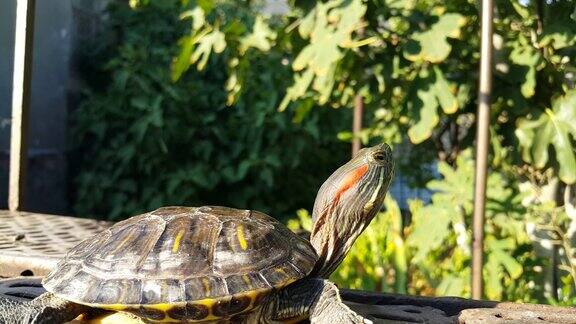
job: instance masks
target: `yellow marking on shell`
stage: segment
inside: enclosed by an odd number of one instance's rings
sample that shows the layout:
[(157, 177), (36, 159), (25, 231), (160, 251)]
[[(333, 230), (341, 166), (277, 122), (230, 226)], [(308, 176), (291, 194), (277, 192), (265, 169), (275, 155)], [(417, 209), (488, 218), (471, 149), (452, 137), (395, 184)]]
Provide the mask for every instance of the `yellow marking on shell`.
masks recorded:
[(372, 194), (369, 201), (366, 203), (363, 209), (365, 214), (366, 213), (368, 212), (372, 209), (377, 198), (380, 190), (384, 181), (384, 172), (380, 170), (380, 174), (377, 187), (376, 188)]
[(115, 254), (127, 243), (130, 238), (131, 240), (131, 235), (126, 235), (126, 236), (120, 243), (111, 253), (111, 254)]
[(247, 249), (247, 242), (244, 236), (243, 225), (241, 224), (240, 223), (237, 227), (237, 234), (238, 240), (243, 251)]
[(246, 308), (250, 310), (251, 310), (257, 306), (259, 305), (255, 305), (256, 299), (259, 295), (261, 293), (266, 289), (257, 289), (259, 290), (250, 291), (245, 293), (244, 295), (250, 299), (250, 306)]
[(253, 289), (253, 287), (249, 277), (247, 275), (243, 275), (242, 278), (245, 283), (248, 287), (249, 289)]
[(210, 283), (208, 279), (206, 278), (202, 278), (202, 282), (204, 287), (205, 293), (206, 295), (210, 295), (211, 290), (210, 287)]
[(278, 272), (279, 273), (287, 276), (288, 275), (284, 269), (282, 268), (277, 268), (276, 267), (275, 272)]
[(180, 245), (180, 243), (185, 231), (184, 229), (181, 229), (177, 234), (172, 247), (172, 253), (177, 253)]

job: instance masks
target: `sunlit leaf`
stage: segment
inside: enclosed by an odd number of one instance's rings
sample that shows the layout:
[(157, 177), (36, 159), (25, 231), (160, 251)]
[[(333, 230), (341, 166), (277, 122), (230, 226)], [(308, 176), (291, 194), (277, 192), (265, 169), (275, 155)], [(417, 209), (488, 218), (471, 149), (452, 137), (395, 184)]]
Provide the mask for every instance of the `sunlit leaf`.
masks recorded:
[(497, 300), (501, 299), (502, 293), (502, 286), (501, 281), (502, 277), (502, 273), (500, 265), (496, 258), (493, 254), (489, 254), (487, 260), (487, 261), (483, 268), (485, 288), (484, 289), (485, 293), (488, 298), (493, 300)]
[[(312, 81), (295, 85), (297, 81), (308, 81), (310, 76), (314, 79), (312, 89), (319, 93), (318, 100), (320, 104), (326, 103), (330, 96), (334, 85), (334, 74), (338, 63), (344, 56), (345, 49), (352, 43), (352, 32), (358, 28), (366, 10), (366, 5), (360, 0), (355, 0), (343, 2), (339, 0), (333, 0), (325, 3), (321, 2), (317, 3), (314, 9), (302, 20), (298, 30), (302, 37), (309, 38), (309, 42), (298, 54), (292, 64), (293, 71), (301, 72), (295, 75), (295, 84), (289, 89), (287, 94), (279, 106), (280, 111), (284, 110), (290, 102), (301, 97), (295, 95), (294, 87), (302, 88), (303, 84), (309, 85)], [(309, 71), (313, 72), (311, 76)]]
[(550, 25), (545, 26), (544, 31), (539, 38), (538, 46), (542, 47), (551, 46), (555, 49), (560, 49), (572, 46), (576, 43), (576, 28), (575, 23), (569, 24), (555, 23)]
[(433, 24), (428, 30), (421, 32), (417, 32), (412, 35), (412, 39), (407, 43), (404, 49), (404, 57), (412, 61), (422, 60), (434, 63), (440, 62), (446, 59), (450, 52), (451, 48), (450, 44), (447, 42), (447, 38), (460, 38), (460, 29), (466, 22), (465, 18), (461, 15), (456, 13), (448, 13), (438, 17), (438, 21)]
[(315, 9), (313, 9), (302, 19), (298, 28), (299, 33), (302, 38), (308, 38), (310, 35), (314, 27), (315, 21), (316, 13)]
[(410, 111), (413, 111), (414, 123), (412, 127), (408, 130), (408, 135), (412, 143), (417, 144), (422, 142), (430, 137), (433, 129), (437, 124), (439, 120), (437, 109), (438, 103), (431, 87), (426, 88), (428, 89), (418, 89), (416, 93), (417, 99), (410, 103), (409, 104)]
[(417, 263), (421, 261), (427, 256), (430, 251), (439, 247), (442, 245), (446, 237), (451, 233), (449, 225), (452, 218), (450, 215), (448, 210), (439, 206), (430, 205), (422, 208), (418, 209), (417, 213), (413, 215), (414, 226), (414, 230), (407, 240), (407, 244), (416, 248), (418, 252), (413, 256), (412, 262)]
[(438, 100), (438, 102), (446, 114), (451, 114), (457, 111), (458, 107), (458, 102), (456, 98), (452, 93), (447, 80), (445, 79), (444, 75), (440, 69), (436, 65), (434, 68), (435, 77), (435, 81), (434, 88), (436, 97)]
[(566, 183), (571, 184), (576, 183), (576, 160), (573, 142), (576, 138), (576, 91), (573, 90), (568, 92), (565, 96), (558, 98), (552, 103), (552, 109), (547, 109), (537, 120), (520, 119), (515, 133), (519, 140), (522, 150), (522, 157), (526, 162), (533, 163), (535, 167), (542, 168), (547, 164), (549, 159), (548, 150), (550, 145), (554, 146), (555, 156), (559, 166), (559, 178)]
[(269, 51), (276, 37), (276, 33), (270, 29), (271, 28), (267, 25), (262, 16), (257, 16), (251, 33), (242, 37), (240, 40), (240, 53), (243, 54), (247, 49), (251, 47), (259, 49), (261, 51)]
[(180, 14), (180, 19), (184, 19), (191, 18), (192, 20), (192, 30), (195, 31), (200, 29), (200, 28), (204, 26), (205, 22), (205, 11), (200, 7), (194, 7), (193, 9), (185, 11), (184, 12)]
[(524, 80), (521, 87), (521, 93), (527, 98), (531, 97), (535, 94), (536, 80), (536, 70), (539, 61), (541, 57), (539, 53), (531, 46), (518, 46), (513, 49), (510, 55), (510, 60), (515, 63), (525, 68), (526, 72), (523, 76)]
[(198, 44), (190, 57), (191, 64), (197, 63), (197, 69), (202, 70), (205, 66), (209, 58), (212, 51), (219, 53), (223, 52), (226, 46), (225, 34), (218, 30), (214, 30), (199, 38), (197, 42)]
[(457, 276), (451, 275), (446, 275), (442, 280), (436, 289), (439, 296), (462, 296), (465, 286), (466, 288), (466, 283), (463, 278)]

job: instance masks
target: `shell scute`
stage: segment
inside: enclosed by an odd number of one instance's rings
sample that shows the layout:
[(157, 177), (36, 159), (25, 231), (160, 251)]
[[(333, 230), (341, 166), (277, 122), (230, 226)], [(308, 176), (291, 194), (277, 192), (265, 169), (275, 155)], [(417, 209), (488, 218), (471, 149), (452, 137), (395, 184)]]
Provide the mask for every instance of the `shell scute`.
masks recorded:
[(215, 276), (205, 276), (201, 277), (197, 277), (189, 278), (184, 279), (185, 293), (185, 297), (187, 301), (193, 300), (197, 300), (218, 298), (229, 294), (225, 283), (223, 278)]
[(235, 294), (240, 293), (247, 290), (264, 289), (271, 289), (273, 286), (270, 285), (267, 280), (258, 273), (248, 273), (250, 274), (233, 275), (226, 278), (225, 277), (226, 285), (230, 294)]

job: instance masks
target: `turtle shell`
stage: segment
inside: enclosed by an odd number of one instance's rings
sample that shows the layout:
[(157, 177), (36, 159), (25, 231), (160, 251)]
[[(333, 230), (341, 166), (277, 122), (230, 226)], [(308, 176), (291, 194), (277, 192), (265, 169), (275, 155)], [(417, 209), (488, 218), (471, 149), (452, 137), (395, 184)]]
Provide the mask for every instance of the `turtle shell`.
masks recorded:
[(261, 212), (220, 207), (165, 207), (120, 222), (100, 233), (85, 240), (70, 250), (66, 256), (43, 281), (44, 287), (58, 297), (78, 303), (106, 309), (127, 311), (153, 321), (204, 321), (225, 318), (252, 310), (275, 288), (279, 288), (304, 277), (313, 269), (318, 257), (310, 243), (292, 232), (275, 219)]

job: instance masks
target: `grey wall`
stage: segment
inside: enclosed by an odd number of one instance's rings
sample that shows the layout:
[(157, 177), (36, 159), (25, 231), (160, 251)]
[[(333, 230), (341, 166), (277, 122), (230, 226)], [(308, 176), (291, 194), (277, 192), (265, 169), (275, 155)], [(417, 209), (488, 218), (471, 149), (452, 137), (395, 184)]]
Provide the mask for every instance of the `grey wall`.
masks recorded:
[(12, 69), (13, 63), (14, 30), (15, 10), (15, 0), (5, 0), (0, 3), (0, 150), (5, 151), (9, 146), (9, 125), (11, 97)]
[[(70, 85), (69, 80), (72, 37), (75, 26), (73, 22), (74, 0), (46, 1), (36, 1), (35, 28), (29, 133), (29, 153), (26, 210), (40, 212), (64, 214), (68, 213), (66, 167), (68, 98)], [(0, 5), (0, 208), (6, 208), (7, 193), (8, 156), (9, 152), (12, 76), (16, 0), (1, 0)]]

